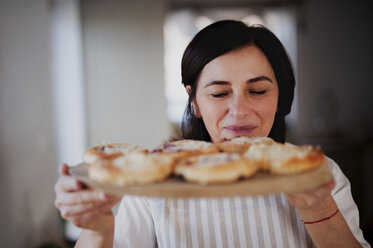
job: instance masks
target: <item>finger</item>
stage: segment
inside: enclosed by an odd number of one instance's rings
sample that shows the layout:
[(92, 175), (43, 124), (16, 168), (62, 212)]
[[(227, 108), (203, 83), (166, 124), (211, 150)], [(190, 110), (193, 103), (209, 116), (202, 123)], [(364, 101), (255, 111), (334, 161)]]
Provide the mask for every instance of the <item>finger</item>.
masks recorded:
[(60, 208), (60, 210), (62, 217), (67, 218), (67, 217), (79, 215), (95, 211), (98, 209), (106, 209), (111, 211), (111, 208), (120, 202), (121, 199), (116, 197), (116, 198), (111, 199), (106, 202), (94, 204), (95, 203), (91, 202), (85, 204), (73, 205), (68, 205), (70, 206), (65, 205)]
[(329, 196), (331, 195), (331, 190), (335, 185), (335, 181), (332, 181), (319, 187), (315, 189), (302, 192), (299, 192), (286, 194), (290, 203), (294, 206), (305, 208), (313, 207), (314, 205), (319, 203), (321, 202)]
[(83, 184), (76, 179), (70, 176), (64, 176), (60, 177), (55, 185), (55, 191), (56, 193), (61, 192), (70, 192), (82, 189), (84, 188)]
[(104, 193), (98, 191), (92, 190), (80, 190), (82, 191), (74, 192), (67, 192), (69, 193), (62, 192), (58, 194), (55, 205), (58, 207), (64, 206), (65, 205), (69, 206), (70, 205), (81, 205), (91, 203), (95, 205), (95, 206), (99, 206), (101, 204), (107, 202), (111, 202), (105, 197)]
[(309, 202), (315, 200), (316, 200), (321, 197), (330, 193), (330, 191), (326, 189), (331, 186), (328, 185), (324, 185), (322, 186), (311, 190), (300, 192), (290, 193), (286, 195), (291, 198), (293, 200), (295, 200), (299, 202), (303, 201), (304, 202)]
[(331, 182), (331, 183), (326, 184), (312, 192), (308, 195), (312, 195), (315, 199), (316, 197), (317, 201), (321, 201), (329, 196), (331, 196), (331, 191), (334, 187), (335, 186), (335, 182)]
[(105, 193), (104, 194), (104, 195), (106, 199), (111, 201), (115, 201), (119, 202), (122, 198), (122, 196), (118, 196)]
[(80, 214), (81, 215), (86, 213), (93, 212), (95, 208), (93, 204), (87, 204), (83, 205), (75, 205), (67, 206), (65, 205), (59, 208), (60, 213), (62, 218), (69, 220), (73, 218), (78, 218)]
[(327, 183), (324, 185), (323, 185), (325, 189), (331, 191), (336, 185), (336, 183), (334, 179), (333, 180), (328, 183)]
[(297, 206), (303, 208), (311, 206), (317, 201), (317, 199), (314, 195), (307, 193), (295, 193), (293, 194), (287, 194), (289, 201), (293, 206)]
[(304, 192), (305, 194), (312, 195), (317, 198), (318, 198), (322, 197), (326, 195), (330, 195), (331, 190), (335, 187), (335, 182), (333, 179), (332, 181), (325, 184), (319, 187), (312, 190), (311, 190)]
[(102, 203), (97, 205), (93, 203), (89, 203), (82, 205), (77, 205), (63, 206), (59, 209), (62, 217), (65, 219), (68, 219), (73, 217), (77, 217), (80, 215), (92, 213), (96, 213), (98, 209), (101, 210), (97, 212), (103, 212), (103, 210), (111, 210), (112, 206), (112, 202), (107, 202), (109, 203)]
[(64, 176), (69, 175), (69, 166), (66, 164), (64, 163), (59, 166), (59, 171), (60, 175)]
[(327, 183), (312, 189), (304, 191), (299, 191), (292, 193), (288, 193), (290, 194), (294, 194), (292, 195), (301, 193), (304, 194), (313, 194), (317, 191), (323, 191), (327, 190), (330, 191), (334, 188), (336, 184), (334, 178), (333, 180)]

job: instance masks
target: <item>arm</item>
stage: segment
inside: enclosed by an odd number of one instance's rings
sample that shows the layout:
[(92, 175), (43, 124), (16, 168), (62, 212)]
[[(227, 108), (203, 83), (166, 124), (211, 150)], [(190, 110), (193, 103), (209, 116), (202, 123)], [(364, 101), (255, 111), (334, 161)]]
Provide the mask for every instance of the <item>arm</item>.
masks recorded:
[[(304, 224), (310, 236), (316, 247), (361, 247), (353, 235), (340, 211), (336, 213), (338, 206), (330, 194), (317, 206), (307, 207), (298, 207), (298, 211), (301, 217), (304, 222), (312, 222), (309, 224)], [(323, 189), (319, 189), (318, 188), (319, 192), (323, 190), (328, 191), (328, 187), (330, 188), (334, 183), (325, 185)], [(303, 198), (307, 201), (311, 196)], [(325, 219), (329, 217), (329, 219)]]
[[(357, 241), (343, 215), (345, 205), (349, 206), (354, 203), (352, 199), (345, 199), (337, 203), (335, 199), (335, 195), (332, 195), (332, 190), (336, 185), (334, 181), (316, 189), (305, 192), (296, 192), (298, 193), (287, 194), (288, 199), (291, 204), (296, 207), (303, 221), (308, 222), (314, 222), (320, 220), (324, 221), (316, 223), (304, 224), (312, 240), (317, 247), (362, 247)], [(333, 191), (336, 193), (341, 186), (341, 179), (333, 172), (338, 186)], [(356, 228), (360, 230), (358, 226), (358, 215), (353, 217), (355, 222), (357, 221), (357, 226)], [(332, 216), (335, 212), (339, 207), (339, 211), (333, 216)], [(331, 216), (333, 217), (325, 220), (324, 219)], [(325, 165), (327, 165), (327, 161), (325, 159)], [(365, 242), (363, 238), (363, 241), (360, 240), (361, 243)], [(350, 191), (347, 192), (351, 195)], [(355, 208), (357, 212), (356, 205)]]
[(71, 222), (78, 227), (83, 228), (83, 229), (77, 243), (77, 247), (112, 247), (113, 243), (114, 221), (114, 216), (110, 208), (120, 202), (120, 198), (107, 195), (101, 192), (85, 188), (84, 185), (69, 175), (69, 167), (63, 164), (60, 168), (60, 172), (61, 176), (58, 180), (55, 186), (56, 197), (55, 204), (56, 208), (58, 208), (63, 218)]

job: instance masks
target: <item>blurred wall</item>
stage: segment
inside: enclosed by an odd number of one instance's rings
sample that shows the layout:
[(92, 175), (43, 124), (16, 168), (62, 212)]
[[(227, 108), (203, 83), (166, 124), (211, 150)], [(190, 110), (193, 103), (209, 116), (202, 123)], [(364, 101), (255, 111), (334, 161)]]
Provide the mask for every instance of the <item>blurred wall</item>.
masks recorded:
[(166, 105), (164, 87), (163, 48), (163, 24), (166, 6), (166, 2), (149, 0), (131, 1), (109, 0), (110, 1), (88, 0), (82, 1), (83, 37), (87, 102), (88, 142), (91, 145), (107, 141), (116, 141), (127, 142), (151, 147), (159, 144), (167, 139), (169, 135), (169, 126), (166, 115)]
[(0, 209), (0, 238), (2, 247), (33, 247), (57, 236), (58, 226), (57, 212), (54, 207), (54, 195), (53, 186), (57, 178), (56, 165), (55, 138), (53, 115), (53, 106), (50, 62), (49, 1), (1, 0), (0, 13), (0, 154), (0, 183), (1, 200)]
[(373, 138), (373, 117), (372, 112), (373, 100), (372, 93), (373, 87), (372, 83), (373, 53), (373, 5), (372, 1), (362, 0), (330, 0), (326, 1), (316, 0), (307, 2), (304, 8), (300, 10), (298, 28), (298, 73), (299, 115), (298, 133), (303, 136), (331, 136), (342, 135), (346, 138), (356, 141), (361, 141)]
[[(61, 230), (57, 211), (54, 206), (54, 192), (53, 187), (57, 178), (57, 138), (54, 108), (52, 73), (51, 29), (53, 1), (0, 0), (0, 148), (1, 162), (0, 173), (1, 185), (0, 189), (2, 202), (0, 206), (1, 219), (0, 226), (1, 247), (35, 247), (49, 241), (59, 242)], [(165, 1), (141, 0), (139, 1), (85, 1), (81, 3), (85, 84), (88, 145), (109, 141), (136, 143), (149, 147), (165, 141), (169, 135), (164, 94), (163, 69), (163, 20), (165, 12)]]
[(357, 0), (330, 0), (326, 1), (316, 0), (306, 2), (303, 7), (299, 9), (298, 24), (298, 80), (297, 84), (298, 98), (298, 125), (292, 129), (294, 142), (321, 145), (326, 154), (337, 162), (350, 181), (354, 198), (359, 207), (362, 226), (372, 234), (373, 230), (373, 200), (371, 196), (373, 189), (373, 182), (371, 178), (373, 174), (373, 110), (373, 93), (373, 1)]

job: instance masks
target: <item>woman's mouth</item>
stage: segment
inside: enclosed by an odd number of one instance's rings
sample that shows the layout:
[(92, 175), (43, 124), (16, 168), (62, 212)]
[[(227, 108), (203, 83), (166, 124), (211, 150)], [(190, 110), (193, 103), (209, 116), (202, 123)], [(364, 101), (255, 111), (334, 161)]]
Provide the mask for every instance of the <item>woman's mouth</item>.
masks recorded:
[(244, 126), (240, 126), (232, 125), (233, 126), (228, 126), (224, 127), (225, 130), (229, 132), (232, 136), (250, 136), (251, 133), (257, 128), (256, 126), (248, 125)]

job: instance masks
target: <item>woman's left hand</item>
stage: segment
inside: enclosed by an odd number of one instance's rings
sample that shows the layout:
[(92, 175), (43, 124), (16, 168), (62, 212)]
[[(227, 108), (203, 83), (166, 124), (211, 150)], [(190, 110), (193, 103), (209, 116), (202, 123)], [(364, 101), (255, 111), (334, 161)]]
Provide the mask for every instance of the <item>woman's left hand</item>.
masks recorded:
[[(338, 213), (338, 207), (331, 193), (336, 184), (336, 183), (333, 179), (332, 181), (314, 189), (302, 192), (288, 193), (287, 196), (289, 203), (296, 208), (313, 242), (316, 247), (361, 247), (353, 235), (341, 213)], [(325, 158), (323, 166), (327, 166), (327, 161)]]
[[(286, 194), (288, 199), (289, 203), (295, 207), (298, 211), (314, 215), (325, 214), (324, 212), (335, 211), (336, 205), (334, 200), (331, 195), (332, 190), (336, 184), (334, 180), (331, 181), (317, 188), (311, 190)], [(329, 166), (326, 157), (322, 166)]]
[(331, 193), (332, 189), (334, 188), (336, 184), (334, 180), (330, 182), (319, 187), (318, 188), (302, 192), (288, 193), (286, 194), (289, 202), (292, 205), (299, 210), (306, 210), (319, 209), (327, 207), (331, 204), (330, 200), (332, 200)]

